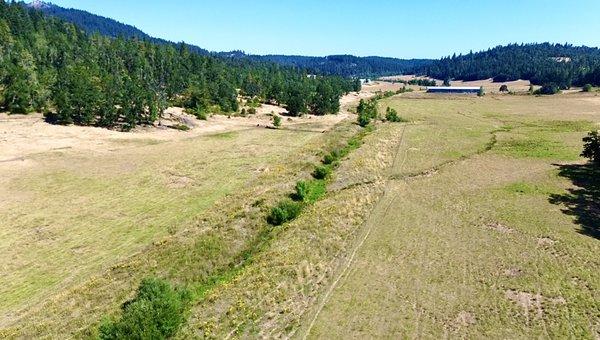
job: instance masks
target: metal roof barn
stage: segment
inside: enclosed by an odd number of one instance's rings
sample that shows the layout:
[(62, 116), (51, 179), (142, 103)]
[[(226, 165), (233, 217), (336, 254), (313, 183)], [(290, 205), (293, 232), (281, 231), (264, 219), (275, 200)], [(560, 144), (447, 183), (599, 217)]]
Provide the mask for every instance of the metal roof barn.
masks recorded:
[(470, 94), (478, 94), (480, 90), (480, 87), (427, 87), (427, 92), (430, 93), (439, 93)]

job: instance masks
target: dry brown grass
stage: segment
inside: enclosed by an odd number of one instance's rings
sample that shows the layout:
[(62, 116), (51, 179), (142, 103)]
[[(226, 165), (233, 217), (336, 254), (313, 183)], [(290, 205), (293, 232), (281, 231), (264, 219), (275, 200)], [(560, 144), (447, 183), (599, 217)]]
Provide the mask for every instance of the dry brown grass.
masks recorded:
[[(585, 234), (572, 218), (551, 202), (550, 197), (573, 185), (557, 175), (555, 162), (580, 162), (581, 137), (600, 122), (599, 106), (590, 103), (589, 96), (565, 95), (546, 98), (511, 96), (481, 98), (413, 97), (409, 99), (395, 98), (381, 103), (396, 108), (401, 115), (419, 123), (409, 127), (403, 144), (399, 145), (401, 161), (394, 162), (394, 179), (387, 182), (388, 194), (381, 200), (389, 209), (371, 216), (367, 223), (373, 230), (351, 265), (347, 275), (342, 277), (307, 335), (311, 338), (416, 337), (434, 338), (443, 337), (494, 338), (519, 337), (570, 337), (593, 338), (597, 333), (598, 315), (599, 263), (592, 255), (600, 250), (597, 239)], [(430, 168), (434, 162), (437, 172), (431, 176), (413, 176)], [(408, 150), (422, 150), (428, 157), (413, 157)], [(584, 285), (574, 283), (573, 277), (585, 281)], [(428, 143), (436, 137), (438, 144)]]
[[(48, 182), (60, 189), (76, 175), (92, 174), (101, 179), (109, 172), (132, 174), (131, 181), (159, 172), (162, 179), (146, 180), (141, 187), (160, 187), (168, 196), (189, 190), (189, 201), (164, 209), (180, 217), (182, 208), (199, 198), (211, 207), (193, 211), (169, 233), (146, 235), (148, 240), (137, 244), (138, 254), (108, 261), (101, 270), (90, 270), (80, 281), (56, 288), (51, 297), (41, 297), (37, 306), (8, 316), (0, 336), (87, 336), (103, 315), (114, 314), (144, 276), (155, 275), (206, 293), (193, 309), (189, 322), (177, 337), (344, 337), (592, 337), (599, 322), (597, 300), (599, 263), (590, 255), (599, 252), (597, 239), (578, 233), (579, 226), (547, 197), (573, 187), (568, 180), (558, 177), (554, 163), (578, 163), (582, 134), (600, 122), (600, 103), (594, 95), (573, 94), (539, 98), (526, 96), (444, 97), (406, 93), (381, 102), (380, 108), (394, 107), (410, 124), (380, 124), (363, 146), (344, 160), (326, 198), (310, 207), (299, 219), (275, 231), (273, 239), (245, 266), (207, 289), (203, 281), (220, 276), (265, 226), (264, 216), (271, 204), (290, 191), (296, 180), (309, 175), (321, 149), (328, 150), (356, 132), (357, 126), (346, 121), (327, 134), (292, 131), (257, 130), (198, 137), (171, 142), (127, 141), (116, 154), (127, 155), (118, 162), (107, 156), (97, 163), (70, 150), (62, 150), (63, 157), (80, 161), (80, 173), (73, 164), (62, 181), (38, 181), (37, 188)], [(201, 191), (190, 191), (200, 182), (218, 185), (216, 197), (207, 203)], [(176, 162), (179, 158), (215, 162), (213, 170), (200, 167), (206, 179), (199, 182), (196, 163)], [(66, 166), (55, 154), (40, 157), (49, 165)], [(241, 177), (221, 195), (222, 180)], [(46, 228), (33, 229), (42, 241), (51, 239)], [(111, 191), (138, 186), (127, 183), (110, 186)], [(140, 194), (135, 190), (122, 199), (127, 200)], [(343, 104), (346, 115), (354, 102)], [(85, 192), (90, 190), (85, 181), (79, 182)], [(149, 158), (148, 150), (162, 150)], [(23, 190), (13, 190), (15, 197)]]
[[(4, 189), (0, 196), (1, 232), (0, 249), (4, 256), (0, 263), (4, 275), (0, 279), (0, 326), (6, 328), (0, 334), (30, 336), (68, 334), (83, 334), (105, 314), (114, 312), (133, 291), (142, 276), (157, 274), (185, 283), (200, 280), (230, 263), (259, 229), (258, 224), (262, 223), (263, 203), (253, 207), (261, 198), (265, 203), (293, 184), (297, 171), (309, 171), (309, 163), (327, 137), (322, 132), (329, 130), (348, 115), (297, 118), (285, 122), (282, 130), (271, 130), (255, 126), (267, 116), (261, 113), (251, 118), (215, 116), (206, 122), (196, 121), (190, 132), (152, 128), (142, 128), (130, 134), (88, 127), (54, 126), (41, 122), (41, 116), (7, 117), (0, 123), (3, 139), (2, 157), (19, 156), (0, 163), (0, 181)], [(179, 276), (187, 261), (208, 261)], [(245, 223), (246, 213), (254, 217), (251, 224)], [(209, 249), (195, 248), (204, 244), (209, 245)]]

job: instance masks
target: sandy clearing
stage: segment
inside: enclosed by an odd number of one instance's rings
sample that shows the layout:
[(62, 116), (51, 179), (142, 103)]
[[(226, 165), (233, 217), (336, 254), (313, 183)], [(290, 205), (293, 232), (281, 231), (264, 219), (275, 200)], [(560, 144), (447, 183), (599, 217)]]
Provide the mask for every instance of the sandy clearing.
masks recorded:
[[(5, 113), (0, 113), (0, 170), (31, 165), (30, 156), (37, 154), (68, 150), (79, 151), (108, 152), (134, 146), (138, 143), (169, 141), (184, 139), (205, 135), (251, 128), (271, 126), (271, 113), (282, 114), (287, 111), (283, 108), (272, 105), (263, 105), (257, 109), (257, 114), (246, 117), (229, 117), (222, 115), (214, 115), (205, 121), (199, 120), (195, 117), (184, 113), (181, 108), (170, 108), (166, 110), (163, 118), (157, 122), (156, 126), (140, 127), (130, 132), (123, 132), (96, 127), (70, 126), (54, 125), (46, 123), (41, 114), (37, 113), (26, 115), (9, 115)], [(339, 115), (319, 116), (308, 115), (301, 117), (290, 117), (285, 119), (283, 128), (314, 129), (316, 133), (322, 130), (327, 130), (342, 120), (348, 118), (347, 112), (343, 111)], [(346, 109), (360, 96), (367, 96), (371, 94), (349, 94), (340, 100)], [(189, 131), (181, 131), (171, 128), (177, 124), (183, 124), (190, 127)]]
[(479, 87), (483, 86), (486, 92), (499, 93), (499, 90), (502, 85), (507, 85), (510, 91), (517, 92), (528, 92), (531, 84), (529, 80), (519, 80), (504, 82), (493, 82), (492, 78), (489, 79), (487, 79), (472, 81), (452, 81), (450, 86), (460, 86), (475, 87)]
[[(472, 81), (465, 81), (459, 80), (450, 82), (451, 86), (484, 87), (485, 91), (489, 93), (499, 93), (500, 85), (507, 85), (510, 91), (517, 92), (528, 92), (531, 84), (529, 80), (519, 80), (504, 82), (493, 82), (492, 78), (484, 79)], [(411, 75), (403, 75), (399, 76), (390, 76), (381, 78), (382, 80), (399, 81), (409, 81), (415, 79), (431, 79), (433, 78)], [(435, 79), (438, 86), (442, 86), (443, 80)]]

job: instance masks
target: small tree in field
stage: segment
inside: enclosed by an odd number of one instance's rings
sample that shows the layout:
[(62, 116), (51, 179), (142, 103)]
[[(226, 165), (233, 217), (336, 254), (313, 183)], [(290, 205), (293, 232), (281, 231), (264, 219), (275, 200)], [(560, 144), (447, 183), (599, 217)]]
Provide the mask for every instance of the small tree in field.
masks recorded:
[(600, 131), (593, 131), (588, 134), (588, 136), (583, 139), (584, 143), (584, 148), (581, 156), (589, 158), (592, 163), (597, 166), (600, 166)]
[(365, 113), (359, 113), (358, 116), (357, 120), (358, 124), (362, 127), (366, 127), (367, 126), (371, 123), (371, 119), (369, 115)]
[(396, 110), (392, 108), (388, 107), (387, 106), (386, 115), (386, 120), (389, 122), (402, 122), (403, 120), (398, 114)]
[(590, 84), (585, 84), (583, 87), (582, 92), (591, 92), (592, 90), (592, 85)]
[(509, 92), (508, 86), (506, 84), (502, 84), (499, 90), (499, 91), (505, 93), (505, 92)]
[(281, 125), (282, 120), (280, 116), (278, 115), (274, 115), (273, 118), (273, 125), (276, 127), (280, 127)]

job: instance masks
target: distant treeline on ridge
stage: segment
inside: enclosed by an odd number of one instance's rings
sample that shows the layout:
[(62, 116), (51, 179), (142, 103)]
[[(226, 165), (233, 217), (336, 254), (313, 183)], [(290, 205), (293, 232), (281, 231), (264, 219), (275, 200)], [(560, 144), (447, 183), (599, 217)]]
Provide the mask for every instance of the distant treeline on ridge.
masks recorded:
[(439, 79), (474, 80), (493, 78), (498, 82), (502, 82), (520, 79), (526, 79), (537, 85), (554, 84), (564, 89), (576, 85), (592, 84), (593, 85), (600, 86), (600, 49), (591, 47), (544, 43), (539, 44), (514, 44), (492, 48), (486, 51), (464, 55), (447, 57), (415, 70), (419, 73)]
[(295, 115), (307, 112), (318, 114), (336, 113), (339, 108), (339, 99), (342, 94), (360, 88), (360, 82), (339, 77), (309, 77), (299, 69), (239, 59), (224, 59), (192, 52), (185, 44), (159, 44), (134, 38), (129, 39), (105, 37), (98, 34), (90, 35), (74, 25), (59, 19), (45, 16), (43, 12), (0, 0), (0, 108), (15, 113), (27, 113), (35, 110), (45, 112), (48, 118), (57, 122), (111, 127), (118, 125), (126, 129), (156, 121), (169, 104), (180, 104), (199, 114), (208, 111), (234, 112), (239, 110), (239, 95), (285, 105), (290, 113)]

